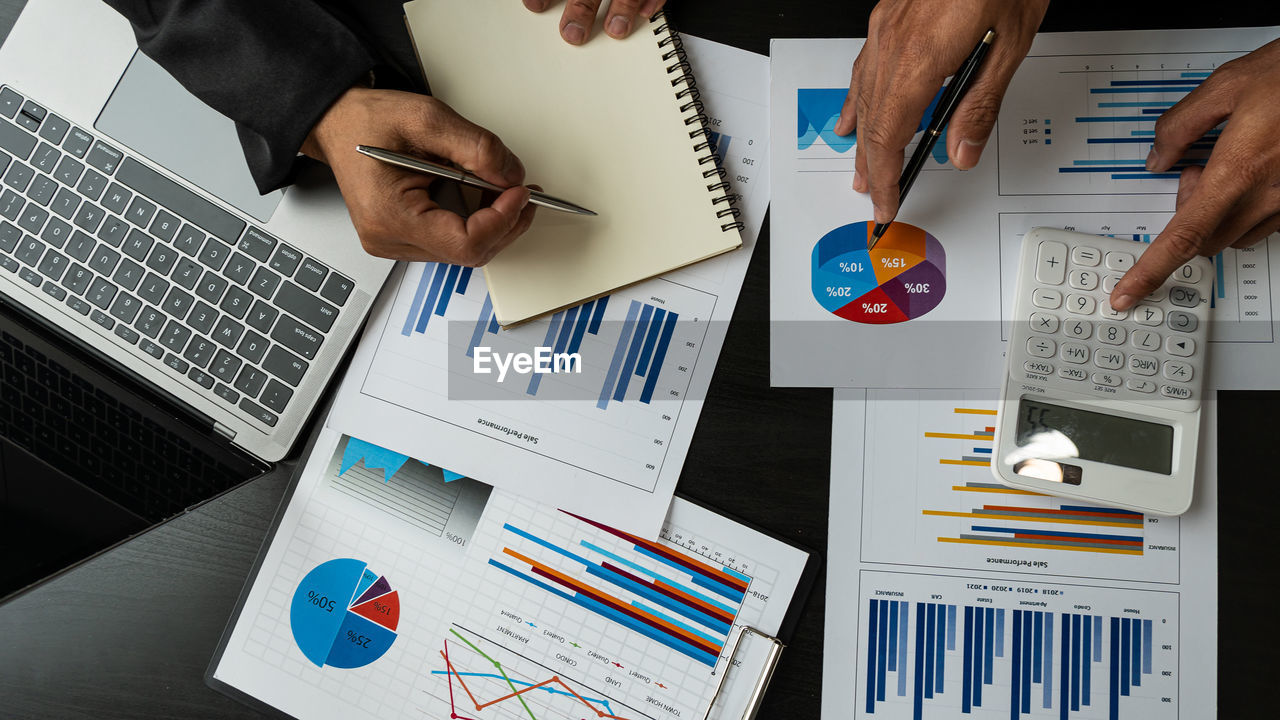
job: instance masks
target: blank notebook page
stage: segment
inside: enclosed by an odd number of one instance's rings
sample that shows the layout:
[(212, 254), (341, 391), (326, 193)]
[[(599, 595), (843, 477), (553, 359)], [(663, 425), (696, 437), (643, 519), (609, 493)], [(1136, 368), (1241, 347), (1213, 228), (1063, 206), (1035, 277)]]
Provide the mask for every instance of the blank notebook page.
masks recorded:
[(689, 100), (675, 98), (685, 84), (672, 85), (682, 72), (667, 70), (680, 61), (657, 43), (668, 33), (654, 34), (664, 22), (641, 22), (630, 37), (621, 41), (603, 35), (599, 19), (588, 44), (578, 47), (567, 45), (558, 34), (560, 6), (535, 15), (516, 0), (415, 0), (404, 7), (421, 65), (435, 95), (471, 121), (496, 133), (521, 159), (527, 170), (526, 182), (540, 185), (548, 193), (597, 211), (598, 217), (576, 216), (539, 207), (533, 227), (484, 268), (497, 319), (504, 326), (558, 310), (742, 245), (732, 217), (716, 217), (729, 204), (712, 202), (724, 192), (708, 189), (720, 179), (702, 176), (714, 164), (698, 164), (711, 151), (694, 149), (705, 137), (689, 137), (701, 125), (685, 121), (696, 111), (679, 109)]

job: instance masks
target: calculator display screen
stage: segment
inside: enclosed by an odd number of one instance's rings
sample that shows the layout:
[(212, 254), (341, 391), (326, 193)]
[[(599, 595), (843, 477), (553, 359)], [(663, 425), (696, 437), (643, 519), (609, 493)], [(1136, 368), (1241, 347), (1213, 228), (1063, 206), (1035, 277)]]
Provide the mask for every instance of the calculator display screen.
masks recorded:
[(1047, 459), (1072, 457), (1163, 474), (1170, 475), (1173, 451), (1173, 430), (1172, 426), (1050, 404), (1023, 396), (1019, 406), (1016, 430), (1016, 445), (1030, 449), (1032, 455)]

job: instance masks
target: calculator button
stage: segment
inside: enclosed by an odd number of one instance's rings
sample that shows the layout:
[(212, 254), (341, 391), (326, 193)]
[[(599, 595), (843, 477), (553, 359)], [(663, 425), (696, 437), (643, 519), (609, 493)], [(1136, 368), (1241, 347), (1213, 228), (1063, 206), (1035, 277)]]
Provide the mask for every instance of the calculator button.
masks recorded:
[(1091, 378), (1092, 382), (1098, 385), (1110, 387), (1115, 387), (1120, 385), (1120, 376), (1108, 373), (1092, 373)]
[(1124, 343), (1127, 336), (1127, 332), (1122, 325), (1111, 323), (1099, 324), (1096, 336), (1098, 341), (1107, 344), (1116, 345), (1120, 345)]
[(1103, 278), (1102, 285), (1104, 292), (1111, 293), (1115, 288), (1119, 280), (1121, 279), (1120, 276), (1107, 276)]
[(1130, 371), (1136, 374), (1144, 376), (1150, 376), (1154, 375), (1158, 372), (1160, 364), (1158, 359), (1152, 356), (1136, 355), (1130, 356), (1128, 367)]
[(1128, 314), (1128, 311), (1117, 311), (1113, 309), (1108, 300), (1104, 300), (1099, 303), (1099, 314), (1103, 317), (1110, 319), (1122, 320), (1126, 318)]
[(1054, 369), (1053, 365), (1042, 361), (1027, 361), (1024, 365), (1024, 369), (1030, 373), (1040, 375), (1051, 375)]
[(1055, 316), (1043, 313), (1033, 313), (1030, 319), (1032, 331), (1050, 334), (1057, 332), (1059, 325), (1059, 319)]
[(1168, 291), (1168, 286), (1161, 286), (1146, 296), (1146, 299), (1153, 302), (1161, 302), (1167, 297)]
[(1151, 393), (1155, 391), (1156, 387), (1155, 383), (1149, 380), (1142, 380), (1131, 378), (1126, 381), (1125, 386), (1129, 389), (1137, 392), (1146, 393)]
[(1027, 353), (1033, 357), (1044, 358), (1048, 358), (1053, 356), (1056, 349), (1056, 343), (1051, 339), (1038, 337), (1027, 340)]
[(1067, 362), (1075, 364), (1081, 364), (1087, 362), (1090, 357), (1090, 351), (1088, 347), (1079, 343), (1063, 343), (1059, 357)]
[(1076, 339), (1087, 338), (1092, 334), (1092, 323), (1085, 321), (1071, 319), (1063, 322), (1063, 333)]
[(1098, 287), (1099, 281), (1099, 276), (1093, 271), (1076, 269), (1071, 271), (1069, 281), (1070, 286), (1077, 289), (1088, 290), (1092, 290)]
[(1179, 311), (1170, 311), (1167, 315), (1166, 323), (1168, 327), (1176, 331), (1187, 333), (1194, 332), (1198, 326), (1198, 320), (1195, 316), (1185, 312)]
[(1187, 382), (1191, 380), (1193, 376), (1193, 369), (1191, 365), (1179, 361), (1169, 360), (1164, 363), (1163, 372), (1163, 376), (1167, 379), (1179, 382)]
[(1093, 313), (1095, 308), (1095, 301), (1093, 297), (1087, 295), (1075, 294), (1071, 294), (1067, 296), (1066, 304), (1068, 312), (1085, 315), (1089, 315)]
[(1035, 306), (1047, 309), (1056, 309), (1060, 307), (1062, 303), (1062, 297), (1061, 293), (1055, 290), (1044, 288), (1037, 288), (1032, 295), (1032, 301)]
[(1201, 275), (1201, 271), (1199, 267), (1191, 264), (1185, 264), (1175, 271), (1174, 276), (1178, 280), (1193, 284), (1199, 282)]
[(1133, 254), (1125, 252), (1113, 251), (1107, 253), (1105, 259), (1106, 267), (1113, 270), (1126, 271), (1134, 265), (1135, 260)]
[(1193, 393), (1191, 389), (1184, 386), (1179, 386), (1164, 384), (1160, 386), (1160, 392), (1162, 396), (1178, 399), (1190, 399)]
[(1146, 330), (1132, 330), (1130, 341), (1133, 347), (1143, 350), (1151, 351), (1155, 351), (1159, 349), (1161, 344), (1161, 339), (1159, 334), (1155, 332)]
[(1187, 337), (1171, 336), (1165, 339), (1165, 352), (1171, 355), (1182, 357), (1187, 357), (1193, 355), (1196, 347), (1194, 339)]
[(1097, 348), (1094, 353), (1094, 365), (1100, 368), (1109, 370), (1122, 368), (1125, 363), (1125, 357), (1124, 353), (1118, 350), (1107, 348)]
[(1067, 256), (1067, 248), (1065, 244), (1054, 241), (1042, 241), (1039, 245), (1037, 256), (1036, 275), (1037, 281), (1048, 284), (1057, 285), (1062, 283), (1065, 276)]
[(1182, 286), (1174, 286), (1170, 289), (1169, 296), (1169, 300), (1172, 304), (1183, 307), (1193, 307), (1201, 303), (1201, 297), (1198, 289)]
[(1067, 379), (1077, 381), (1083, 381), (1088, 377), (1088, 373), (1083, 369), (1075, 367), (1063, 367), (1058, 372), (1058, 376)]
[(1153, 305), (1140, 304), (1133, 308), (1133, 316), (1135, 321), (1141, 325), (1154, 326), (1158, 326), (1162, 324), (1164, 319), (1164, 313), (1161, 308)]
[(1072, 249), (1071, 254), (1071, 259), (1074, 264), (1091, 267), (1097, 266), (1101, 259), (1101, 252), (1097, 249), (1085, 246), (1077, 246)]

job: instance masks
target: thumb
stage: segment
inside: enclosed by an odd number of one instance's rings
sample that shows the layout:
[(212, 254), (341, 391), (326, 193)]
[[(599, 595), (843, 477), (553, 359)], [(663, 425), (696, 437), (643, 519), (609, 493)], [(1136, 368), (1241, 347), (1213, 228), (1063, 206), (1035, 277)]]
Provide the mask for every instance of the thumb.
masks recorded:
[(982, 67), (969, 90), (958, 104), (947, 129), (948, 154), (953, 164), (959, 169), (965, 170), (973, 168), (978, 162), (997, 120), (1002, 100), (1009, 83), (1021, 60), (1021, 56), (1011, 56), (994, 48), (987, 63)]
[(487, 181), (503, 187), (511, 187), (523, 184), (526, 171), (517, 156), (493, 133), (467, 120), (447, 105), (433, 98), (422, 97), (423, 107), (402, 119), (401, 130), (406, 139), (416, 150), (447, 159)]

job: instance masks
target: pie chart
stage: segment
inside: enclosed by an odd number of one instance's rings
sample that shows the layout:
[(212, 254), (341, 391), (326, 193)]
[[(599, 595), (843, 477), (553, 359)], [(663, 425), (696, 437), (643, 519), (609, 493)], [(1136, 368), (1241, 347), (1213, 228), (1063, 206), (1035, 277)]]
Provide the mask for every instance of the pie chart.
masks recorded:
[(945, 252), (940, 241), (920, 228), (901, 222), (894, 222), (870, 251), (867, 242), (875, 224), (871, 220), (839, 226), (819, 239), (812, 252), (812, 293), (817, 302), (830, 313), (847, 320), (868, 324), (892, 324), (919, 318), (934, 309), (943, 299), (946, 287)]
[(322, 563), (309, 572), (299, 585), (293, 597), (290, 614), (291, 629), (298, 648), (314, 665), (349, 669), (365, 666), (382, 656), (395, 641), (400, 609), (398, 594), (384, 577), (370, 570), (363, 561), (342, 557)]

